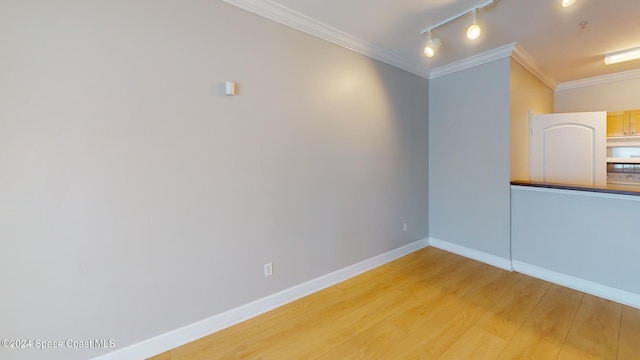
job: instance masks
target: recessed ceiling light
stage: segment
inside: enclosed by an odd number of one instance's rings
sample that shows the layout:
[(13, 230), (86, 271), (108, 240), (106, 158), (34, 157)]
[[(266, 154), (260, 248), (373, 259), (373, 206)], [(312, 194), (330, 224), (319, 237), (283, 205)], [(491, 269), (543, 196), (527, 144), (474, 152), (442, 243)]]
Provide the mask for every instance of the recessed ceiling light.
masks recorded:
[(564, 7), (568, 7), (572, 5), (577, 0), (562, 0), (562, 6)]

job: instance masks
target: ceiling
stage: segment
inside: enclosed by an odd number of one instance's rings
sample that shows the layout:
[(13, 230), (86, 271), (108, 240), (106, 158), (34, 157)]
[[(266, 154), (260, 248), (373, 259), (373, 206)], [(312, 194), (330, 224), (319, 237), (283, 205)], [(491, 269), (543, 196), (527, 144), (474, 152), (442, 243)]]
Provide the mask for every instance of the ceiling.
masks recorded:
[[(441, 39), (442, 45), (434, 58), (428, 58), (422, 53), (427, 39), (420, 31), (469, 9), (478, 4), (480, 0), (269, 0), (280, 5), (354, 37), (418, 67), (428, 73), (433, 69), (515, 42), (531, 56), (538, 70), (554, 83), (560, 83), (633, 70), (640, 69), (640, 60), (605, 66), (603, 60), (604, 54), (640, 46), (640, 0), (577, 0), (571, 7), (563, 8), (558, 0), (499, 0), (478, 12), (477, 19), (483, 30), (481, 37), (473, 42), (465, 37), (465, 32), (472, 20), (469, 15), (434, 30), (433, 34)], [(579, 24), (584, 21), (588, 22), (584, 30)]]

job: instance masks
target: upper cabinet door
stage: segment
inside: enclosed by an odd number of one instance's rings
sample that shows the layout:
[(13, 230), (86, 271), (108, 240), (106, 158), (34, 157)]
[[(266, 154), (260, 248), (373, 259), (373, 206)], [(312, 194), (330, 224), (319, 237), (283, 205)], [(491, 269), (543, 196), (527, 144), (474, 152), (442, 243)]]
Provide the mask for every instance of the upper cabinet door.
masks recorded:
[(627, 136), (630, 130), (629, 127), (628, 113), (624, 111), (618, 111), (614, 112), (607, 112), (607, 136), (611, 137), (622, 136)]
[(531, 115), (531, 163), (530, 175), (532, 181), (536, 181), (582, 185), (602, 186), (606, 185), (606, 128), (607, 116), (606, 112), (590, 112), (586, 113), (572, 113)]
[(632, 110), (628, 111), (616, 111), (607, 113), (607, 136), (610, 137), (635, 136), (640, 136), (640, 110)]
[(630, 110), (632, 111), (628, 111), (629, 115), (629, 135), (634, 136), (639, 136), (640, 134), (640, 110)]

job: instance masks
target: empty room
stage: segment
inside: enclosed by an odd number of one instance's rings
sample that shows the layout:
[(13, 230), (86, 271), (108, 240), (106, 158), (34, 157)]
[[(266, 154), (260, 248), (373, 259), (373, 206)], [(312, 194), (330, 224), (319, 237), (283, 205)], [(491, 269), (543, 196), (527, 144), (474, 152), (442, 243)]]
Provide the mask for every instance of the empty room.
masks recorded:
[(640, 355), (640, 242), (633, 231), (640, 215), (640, 4), (637, 0), (322, 0), (0, 0), (0, 272), (4, 277), (0, 293), (0, 359), (109, 360), (300, 359), (638, 359)]

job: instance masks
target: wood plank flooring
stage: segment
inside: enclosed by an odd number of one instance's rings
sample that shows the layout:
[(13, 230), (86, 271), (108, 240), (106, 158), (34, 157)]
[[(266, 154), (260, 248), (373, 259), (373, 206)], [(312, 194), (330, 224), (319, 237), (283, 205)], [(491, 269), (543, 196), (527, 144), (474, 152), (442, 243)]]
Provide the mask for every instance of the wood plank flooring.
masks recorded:
[(426, 248), (331, 287), (234, 326), (154, 357), (149, 360), (270, 359), (502, 359), (610, 359), (627, 360), (640, 359), (640, 310), (549, 283), (517, 273), (512, 273), (433, 248)]

